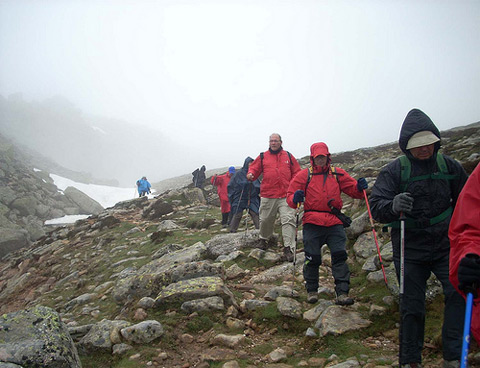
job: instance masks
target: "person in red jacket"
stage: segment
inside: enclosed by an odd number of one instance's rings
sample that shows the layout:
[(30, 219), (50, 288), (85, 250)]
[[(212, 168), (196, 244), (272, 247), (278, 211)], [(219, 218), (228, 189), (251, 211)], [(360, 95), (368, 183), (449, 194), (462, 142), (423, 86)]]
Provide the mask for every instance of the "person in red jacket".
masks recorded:
[(471, 331), (477, 342), (480, 343), (480, 165), (477, 164), (475, 169), (467, 181), (458, 198), (454, 212), (450, 222), (449, 233), (450, 243), (449, 278), (454, 287), (465, 297), (465, 292), (473, 292), (474, 296), (474, 304), (472, 312)]
[(309, 303), (314, 303), (318, 302), (319, 270), (322, 261), (321, 256), (321, 249), (323, 244), (327, 244), (331, 252), (332, 264), (332, 273), (335, 280), (335, 289), (337, 297), (336, 303), (340, 305), (350, 305), (354, 303), (353, 299), (348, 297), (350, 280), (350, 271), (347, 264), (346, 237), (344, 226), (348, 226), (347, 217), (340, 212), (343, 205), (341, 191), (353, 198), (359, 199), (363, 197), (363, 190), (368, 188), (366, 180), (362, 177), (357, 181), (341, 168), (332, 168), (331, 160), (327, 145), (322, 142), (311, 145), (310, 167), (299, 172), (290, 183), (287, 193), (287, 202), (291, 208), (296, 208), (299, 203), (304, 203), (303, 227), (303, 238), (305, 257), (303, 272)]
[(227, 188), (231, 177), (232, 177), (235, 172), (235, 167), (231, 166), (226, 174), (220, 175), (216, 175), (212, 176), (211, 180), (211, 184), (217, 187), (217, 192), (220, 199), (221, 210), (222, 216), (222, 222), (221, 220), (222, 227), (227, 227), (230, 222), (230, 214), (231, 208), (228, 196)]
[(251, 164), (246, 175), (248, 180), (255, 181), (263, 172), (263, 179), (260, 188), (260, 195), (261, 199), (259, 213), (260, 223), (259, 236), (262, 243), (262, 248), (266, 249), (268, 245), (268, 240), (272, 236), (277, 213), (279, 213), (282, 229), (282, 234), (284, 246), (284, 256), (287, 261), (292, 261), (295, 247), (295, 234), (296, 228), (295, 215), (295, 211), (290, 208), (285, 200), (288, 186), (291, 180), (300, 169), (300, 166), (294, 156), (283, 149), (281, 137), (278, 133), (272, 133), (269, 139), (269, 150), (260, 154)]

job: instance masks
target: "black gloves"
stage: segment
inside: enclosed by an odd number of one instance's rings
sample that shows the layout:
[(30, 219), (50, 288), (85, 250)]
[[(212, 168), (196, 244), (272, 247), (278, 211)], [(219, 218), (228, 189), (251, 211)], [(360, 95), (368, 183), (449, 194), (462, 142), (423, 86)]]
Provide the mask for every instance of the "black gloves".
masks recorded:
[(303, 202), (304, 202), (304, 191), (302, 190), (296, 190), (293, 197), (293, 202), (296, 204)]
[(480, 287), (480, 258), (478, 255), (470, 254), (465, 257), (461, 259), (459, 264), (458, 271), (459, 289), (466, 292), (470, 292), (474, 293), (476, 298), (476, 288)]
[(394, 198), (392, 205), (392, 209), (395, 214), (399, 214), (402, 212), (409, 213), (412, 211), (413, 207), (414, 200), (410, 193), (406, 192), (405, 192), (397, 194)]
[(364, 178), (359, 178), (357, 182), (357, 188), (360, 192), (361, 191), (368, 189), (368, 185), (366, 179)]

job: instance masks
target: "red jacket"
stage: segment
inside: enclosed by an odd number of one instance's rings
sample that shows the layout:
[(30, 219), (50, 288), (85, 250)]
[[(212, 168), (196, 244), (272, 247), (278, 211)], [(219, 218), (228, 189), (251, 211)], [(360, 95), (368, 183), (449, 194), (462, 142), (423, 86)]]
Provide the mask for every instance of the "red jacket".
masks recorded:
[[(305, 193), (303, 224), (309, 223), (327, 227), (343, 223), (336, 216), (331, 213), (328, 203), (332, 198), (334, 200), (330, 203), (337, 209), (341, 209), (343, 205), (341, 197), (341, 191), (353, 198), (363, 198), (363, 191), (357, 190), (357, 181), (353, 178), (344, 170), (339, 168), (335, 168), (335, 175), (330, 164), (330, 156), (327, 145), (321, 142), (311, 145), (311, 159), (312, 175), (310, 175), (310, 180), (307, 186), (310, 168), (302, 170), (294, 177), (289, 186), (287, 194), (287, 202), (291, 208), (297, 208), (293, 201), (294, 192), (302, 189)], [(322, 167), (314, 165), (313, 158), (319, 155), (323, 155), (327, 156), (327, 162), (326, 166)]]
[(228, 196), (227, 187), (231, 177), (232, 176), (228, 173), (221, 175), (214, 175), (211, 179), (211, 184), (215, 186), (217, 186), (217, 192), (221, 201), (227, 201), (229, 200)]
[(260, 196), (267, 198), (285, 198), (290, 181), (301, 168), (294, 156), (281, 148), (277, 153), (273, 153), (269, 150), (263, 153), (263, 161), (260, 155), (253, 161), (249, 168), (248, 173), (252, 173), (255, 181), (263, 172), (263, 178), (260, 189)]
[[(476, 254), (480, 256), (480, 165), (479, 164), (470, 176), (458, 198), (453, 215), (450, 222), (449, 232), (450, 244), (450, 280), (454, 287), (465, 297), (464, 293), (458, 289), (458, 267), (461, 259), (471, 253)], [(478, 297), (474, 300), (474, 306), (472, 312), (471, 330), (477, 342), (480, 343), (480, 286), (477, 290)]]

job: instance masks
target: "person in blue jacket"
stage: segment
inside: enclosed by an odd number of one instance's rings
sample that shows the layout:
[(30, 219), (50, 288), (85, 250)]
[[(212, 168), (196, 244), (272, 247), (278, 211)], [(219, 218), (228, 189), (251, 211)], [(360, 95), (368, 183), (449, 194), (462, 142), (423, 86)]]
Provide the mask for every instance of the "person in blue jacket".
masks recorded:
[(242, 168), (233, 175), (228, 185), (228, 195), (231, 206), (231, 211), (230, 232), (236, 232), (240, 223), (244, 210), (247, 209), (256, 229), (259, 229), (260, 182), (258, 179), (254, 181), (249, 181), (246, 177), (250, 164), (254, 161), (251, 157), (247, 157)]
[(150, 187), (151, 189), (151, 184), (150, 184), (145, 176), (144, 176), (136, 182), (139, 195), (139, 197), (145, 196), (146, 194), (150, 194), (151, 192)]

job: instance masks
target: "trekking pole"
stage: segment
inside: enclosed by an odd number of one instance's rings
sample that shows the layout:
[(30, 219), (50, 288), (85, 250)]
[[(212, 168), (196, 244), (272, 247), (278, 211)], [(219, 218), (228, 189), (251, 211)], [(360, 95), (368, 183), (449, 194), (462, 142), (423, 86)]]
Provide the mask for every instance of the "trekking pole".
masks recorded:
[(292, 297), (294, 293), (295, 277), (296, 257), (296, 251), (298, 235), (299, 217), (300, 202), (297, 203), (296, 214), (296, 224), (295, 239), (293, 253), (293, 261), (292, 280)]
[(461, 368), (468, 368), (468, 356), (470, 337), (470, 329), (472, 312), (473, 298), (473, 293), (468, 291), (466, 301), (466, 306), (463, 337), (462, 348), (462, 353), (460, 363), (461, 361)]
[(383, 274), (384, 280), (387, 287), (388, 289), (388, 283), (382, 259), (380, 250), (374, 225), (373, 219), (370, 208), (367, 195), (365, 188), (363, 191), (367, 208), (369, 216), (370, 223), (374, 238), (379, 258), (379, 260)]
[(400, 315), (399, 338), (399, 367), (401, 367), (401, 361), (403, 348), (402, 344), (403, 332), (403, 309), (404, 287), (404, 281), (405, 271), (404, 267), (405, 251), (405, 223), (406, 217), (402, 211), (400, 214), (400, 274), (399, 297), (399, 309)]

